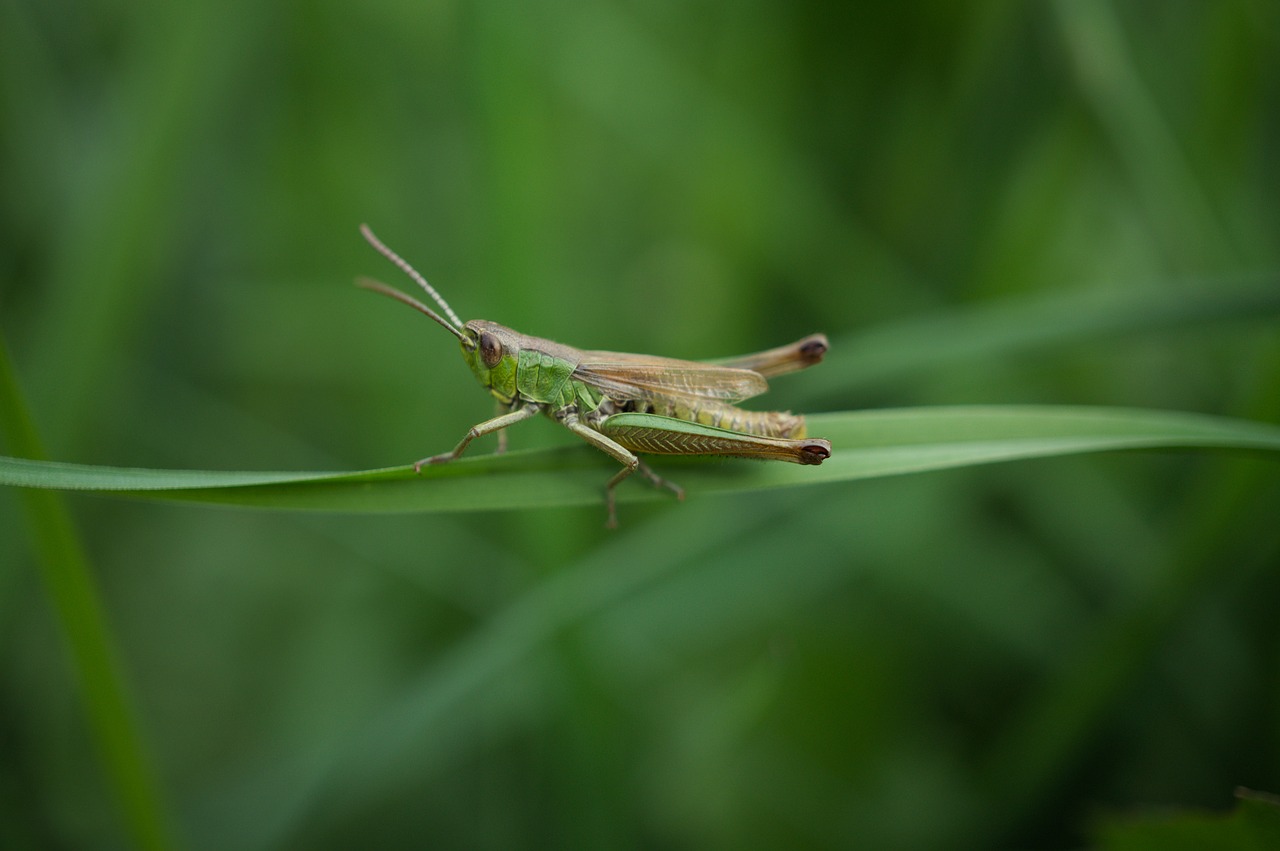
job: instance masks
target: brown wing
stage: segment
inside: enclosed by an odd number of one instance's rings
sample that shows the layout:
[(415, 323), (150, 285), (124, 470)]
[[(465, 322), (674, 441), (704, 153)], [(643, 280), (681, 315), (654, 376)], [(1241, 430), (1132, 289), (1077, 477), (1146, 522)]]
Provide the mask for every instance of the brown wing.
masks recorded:
[(587, 351), (575, 370), (574, 377), (605, 392), (614, 398), (637, 399), (658, 399), (675, 395), (689, 398), (736, 402), (759, 395), (767, 390), (767, 381), (758, 373), (748, 370), (682, 360), (615, 352)]

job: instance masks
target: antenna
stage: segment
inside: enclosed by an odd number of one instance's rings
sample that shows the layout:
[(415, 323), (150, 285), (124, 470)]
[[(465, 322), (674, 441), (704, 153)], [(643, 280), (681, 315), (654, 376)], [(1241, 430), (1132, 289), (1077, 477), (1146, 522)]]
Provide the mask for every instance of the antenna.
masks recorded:
[(410, 306), (430, 317), (461, 340), (464, 345), (470, 348), (475, 344), (464, 335), (464, 334), (445, 321), (437, 314), (425, 305), (411, 296), (381, 282), (365, 277), (358, 277), (354, 283), (359, 287), (385, 295)]
[(446, 302), (421, 274), (406, 261), (380, 241), (366, 224), (360, 224), (360, 230), (365, 239), (381, 254), (393, 263), (424, 289), (443, 310), (452, 322), (452, 326), (424, 305), (402, 294), (392, 295), (399, 292), (383, 286), (368, 286), (377, 283), (372, 281), (356, 281), (359, 286), (393, 296), (427, 314), (461, 338), (459, 330), (463, 328), (463, 323)]

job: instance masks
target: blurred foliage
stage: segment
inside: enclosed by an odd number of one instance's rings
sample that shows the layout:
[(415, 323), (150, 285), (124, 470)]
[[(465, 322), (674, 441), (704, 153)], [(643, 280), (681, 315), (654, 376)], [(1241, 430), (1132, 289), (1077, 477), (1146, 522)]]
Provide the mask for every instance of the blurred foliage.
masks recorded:
[(1106, 851), (1198, 851), (1203, 848), (1218, 851), (1268, 851), (1280, 846), (1280, 799), (1241, 789), (1236, 793), (1241, 799), (1234, 812), (1227, 816), (1197, 812), (1163, 813), (1112, 819), (1100, 828), (1101, 846)]
[[(443, 3), (10, 3), (0, 7), (0, 324), (49, 457), (95, 464), (196, 469), (360, 469), (398, 464), (444, 449), (492, 410), (440, 328), (349, 285), (356, 274), (389, 274), (355, 230), (365, 220), (432, 280), (460, 313), (581, 346), (696, 358), (750, 352), (823, 329), (834, 341), (830, 363), (778, 383), (767, 404), (809, 411), (963, 402), (1150, 406), (1280, 422), (1280, 341), (1273, 313), (1141, 321), (1214, 294), (1275, 293), (1280, 271), (1280, 7), (1269, 0), (844, 4), (759, 2)], [(1280, 790), (1280, 478), (1271, 460), (1175, 453), (1058, 459), (785, 491), (630, 505), (617, 534), (602, 531), (598, 507), (420, 516), (305, 516), (72, 497), (70, 505), (172, 823), (190, 848), (470, 847), (887, 848), (1080, 847), (1096, 814), (1150, 807), (1230, 809), (1235, 786)], [(10, 846), (118, 848), (128, 835), (96, 753), (15, 491), (0, 491), (0, 822)], [(513, 432), (513, 447), (560, 445), (572, 439), (543, 422)], [(1061, 323), (1031, 346), (1026, 329)]]

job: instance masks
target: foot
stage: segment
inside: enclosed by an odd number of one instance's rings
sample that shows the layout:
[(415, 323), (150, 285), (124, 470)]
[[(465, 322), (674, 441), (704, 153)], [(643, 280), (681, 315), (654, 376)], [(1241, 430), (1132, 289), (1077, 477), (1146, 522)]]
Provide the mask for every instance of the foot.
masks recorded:
[(414, 473), (418, 475), (423, 467), (433, 465), (445, 463), (454, 460), (456, 456), (452, 453), (446, 453), (421, 459), (413, 464)]
[(685, 497), (685, 493), (684, 489), (676, 484), (657, 475), (648, 465), (641, 461), (639, 464), (639, 470), (654, 486), (667, 489), (673, 492), (678, 500), (683, 501)]

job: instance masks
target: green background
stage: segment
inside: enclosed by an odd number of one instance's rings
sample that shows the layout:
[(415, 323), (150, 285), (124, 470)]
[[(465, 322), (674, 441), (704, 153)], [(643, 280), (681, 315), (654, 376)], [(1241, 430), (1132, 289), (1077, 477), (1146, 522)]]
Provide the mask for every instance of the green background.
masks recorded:
[[(153, 468), (344, 470), (396, 465), (446, 449), (492, 409), (442, 328), (349, 284), (360, 273), (404, 284), (356, 233), (365, 221), (441, 289), (457, 311), (579, 346), (708, 359), (768, 347), (822, 329), (834, 344), (827, 364), (780, 380), (762, 403), (807, 412), (937, 404), (1030, 403), (1140, 406), (1280, 421), (1280, 345), (1275, 312), (1220, 309), (1280, 289), (1280, 11), (1272, 1), (838, 4), (805, 2), (15, 3), (0, 5), (0, 327), (51, 458)], [(1084, 846), (1097, 819), (1152, 807), (1228, 808), (1236, 785), (1280, 791), (1280, 488), (1275, 461), (1223, 455), (1151, 454), (1057, 459), (762, 493), (623, 503), (619, 532), (603, 531), (604, 508), (359, 516), (236, 510), (77, 497), (68, 500), (97, 583), (172, 834), (190, 848), (1063, 848)], [(115, 849), (132, 840), (101, 766), (14, 490), (0, 491), (0, 845)], [(542, 420), (512, 430), (512, 448), (568, 445), (572, 438)]]

